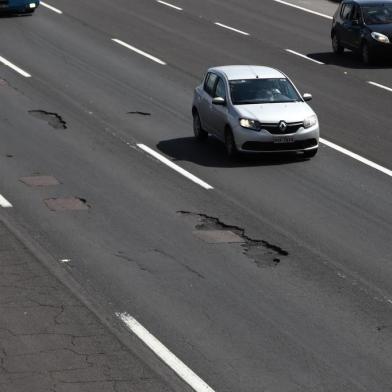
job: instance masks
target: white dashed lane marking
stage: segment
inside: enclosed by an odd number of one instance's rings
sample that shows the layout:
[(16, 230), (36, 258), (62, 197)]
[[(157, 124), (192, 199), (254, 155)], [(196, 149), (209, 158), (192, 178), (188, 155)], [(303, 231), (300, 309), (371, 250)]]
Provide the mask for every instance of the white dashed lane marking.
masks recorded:
[(161, 4), (177, 10), (180, 11), (184, 10), (183, 9), (179, 7), (169, 3), (161, 0), (157, 0), (157, 2)]
[(130, 50), (151, 60), (161, 65), (166, 65), (166, 63), (158, 58), (149, 54), (148, 53), (136, 48), (136, 47), (130, 45), (126, 43), (125, 42), (115, 38), (112, 38), (112, 42), (113, 41), (120, 45), (125, 47)]
[(243, 35), (249, 36), (250, 34), (241, 30), (239, 30), (235, 28), (231, 27), (227, 25), (222, 24), (218, 22), (214, 22), (216, 23), (214, 24), (218, 26), (232, 31)]
[(46, 3), (41, 1), (40, 4), (45, 7), (58, 14), (62, 14), (63, 12), (60, 10)]
[(296, 5), (282, 0), (272, 0), (278, 3), (286, 5), (303, 11), (309, 13), (320, 16), (327, 19), (331, 20), (333, 19), (332, 16), (327, 15), (316, 11), (311, 10), (307, 8)]
[(19, 67), (12, 63), (6, 59), (4, 57), (0, 56), (0, 62), (12, 69), (16, 72), (23, 76), (30, 79), (31, 75)]
[(313, 62), (320, 65), (324, 65), (324, 63), (311, 58), (307, 56), (302, 54), (289, 49), (285, 49), (286, 52), (290, 53), (305, 59), (309, 61)]
[(5, 208), (11, 208), (12, 206), (12, 204), (1, 195), (0, 196), (0, 207)]
[(169, 167), (187, 178), (207, 190), (211, 190), (214, 188), (202, 180), (185, 170), (168, 159), (147, 146), (143, 144), (137, 144), (138, 147), (158, 160)]
[(388, 87), (378, 83), (370, 81), (366, 82), (369, 84), (385, 90), (391, 92), (392, 92), (392, 88)]
[(196, 374), (177, 357), (165, 346), (146, 329), (134, 318), (126, 313), (116, 313), (116, 315), (127, 327), (133, 333), (141, 340), (168, 366), (184, 381), (196, 392), (214, 392), (214, 390), (208, 385)]

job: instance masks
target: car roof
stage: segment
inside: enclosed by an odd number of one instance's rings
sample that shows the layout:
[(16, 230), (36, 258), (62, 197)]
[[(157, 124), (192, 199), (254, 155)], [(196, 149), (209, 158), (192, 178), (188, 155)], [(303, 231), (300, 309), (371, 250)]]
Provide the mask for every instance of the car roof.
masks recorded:
[(223, 66), (211, 68), (210, 67), (209, 72), (214, 72), (224, 74), (228, 80), (250, 79), (265, 78), (279, 78), (286, 77), (283, 73), (273, 68), (268, 67), (264, 66), (246, 65), (230, 65), (228, 66)]
[(392, 4), (392, 0), (345, 0), (341, 3), (353, 2), (351, 3), (356, 3), (360, 5), (364, 5), (381, 4), (386, 4), (390, 5)]

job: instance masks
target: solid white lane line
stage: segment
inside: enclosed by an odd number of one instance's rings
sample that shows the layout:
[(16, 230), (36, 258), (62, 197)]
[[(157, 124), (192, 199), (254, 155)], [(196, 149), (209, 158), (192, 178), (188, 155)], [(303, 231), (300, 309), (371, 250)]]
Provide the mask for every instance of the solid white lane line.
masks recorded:
[(126, 313), (116, 313), (116, 316), (122, 320), (129, 329), (131, 331), (140, 339), (166, 364), (184, 381), (197, 392), (214, 392), (214, 390), (209, 386), (177, 357), (165, 346), (157, 339), (134, 318)]
[(371, 85), (375, 86), (388, 91), (391, 92), (392, 92), (392, 88), (386, 86), (370, 81), (366, 82)]
[(290, 53), (300, 57), (308, 60), (313, 62), (317, 64), (324, 65), (324, 63), (311, 58), (307, 56), (302, 54), (289, 49), (286, 49), (284, 50)]
[(361, 156), (346, 149), (326, 140), (320, 137), (319, 141), (324, 144), (331, 148), (352, 158), (360, 162), (381, 172), (391, 177), (392, 177), (392, 170), (386, 168)]
[(4, 58), (5, 57), (0, 56), (0, 62), (9, 67), (21, 75), (27, 78), (31, 77), (31, 75), (22, 69), (12, 63)]
[(303, 11), (320, 16), (324, 18), (332, 20), (333, 19), (332, 16), (331, 16), (318, 12), (302, 7), (282, 0), (272, 0), (278, 3), (286, 5)]
[(46, 3), (41, 1), (40, 4), (45, 7), (56, 13), (60, 14), (64, 13), (62, 11)]
[(114, 38), (112, 38), (112, 42), (113, 41), (145, 57), (157, 63), (162, 65), (166, 65), (166, 63), (158, 58), (151, 55), (128, 44), (118, 39)]
[(157, 2), (166, 6), (170, 7), (179, 11), (182, 11), (183, 9), (179, 7), (174, 5), (161, 0), (157, 0)]
[(220, 23), (219, 22), (215, 22), (215, 25), (219, 26), (226, 29), (236, 32), (243, 35), (249, 36), (250, 34), (248, 33), (234, 28)]
[(212, 190), (214, 188), (208, 184), (192, 174), (178, 166), (168, 159), (147, 146), (143, 144), (137, 144), (137, 146), (141, 149), (154, 157), (166, 165), (187, 178), (204, 188), (208, 190)]
[(13, 205), (1, 195), (0, 196), (0, 207), (5, 208), (11, 208), (12, 206)]

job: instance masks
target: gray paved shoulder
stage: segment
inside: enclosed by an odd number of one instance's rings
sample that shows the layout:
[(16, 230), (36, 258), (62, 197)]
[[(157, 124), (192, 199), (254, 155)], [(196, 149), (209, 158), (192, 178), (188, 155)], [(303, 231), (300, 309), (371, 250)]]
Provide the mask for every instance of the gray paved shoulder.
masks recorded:
[(85, 392), (89, 391), (100, 392), (117, 392), (128, 391), (162, 392), (170, 390), (154, 373), (130, 353), (96, 318), (87, 308), (83, 305), (29, 253), (27, 249), (0, 222), (0, 392), (7, 392)]

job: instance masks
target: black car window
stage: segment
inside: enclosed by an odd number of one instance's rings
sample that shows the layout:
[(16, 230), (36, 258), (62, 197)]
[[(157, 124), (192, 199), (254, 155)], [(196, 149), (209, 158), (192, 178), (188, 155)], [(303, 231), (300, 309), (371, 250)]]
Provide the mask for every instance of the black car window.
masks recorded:
[(350, 19), (353, 7), (353, 4), (351, 3), (347, 3), (342, 6), (341, 14), (341, 18), (344, 20), (348, 20)]
[(205, 80), (204, 89), (210, 96), (212, 96), (217, 78), (217, 75), (213, 73), (208, 73)]
[(358, 5), (354, 5), (354, 7), (353, 11), (351, 15), (351, 20), (356, 21), (362, 21), (361, 12), (360, 7)]
[(226, 99), (226, 93), (224, 81), (220, 78), (219, 79), (217, 83), (214, 96), (217, 97), (221, 97), (225, 99)]
[(365, 23), (369, 25), (376, 24), (388, 24), (392, 23), (392, 5), (380, 4), (373, 4), (375, 5), (363, 6), (362, 10)]
[(255, 79), (233, 80), (230, 81), (230, 89), (231, 99), (234, 105), (239, 105), (263, 103), (272, 103), (295, 102), (301, 101), (301, 98), (298, 94), (293, 86), (287, 78), (270, 78), (268, 79)]

